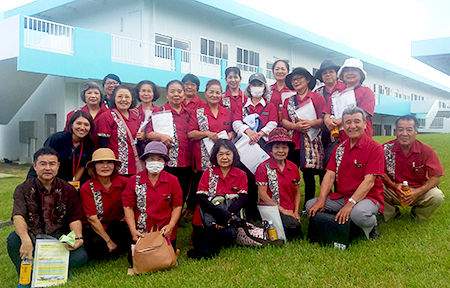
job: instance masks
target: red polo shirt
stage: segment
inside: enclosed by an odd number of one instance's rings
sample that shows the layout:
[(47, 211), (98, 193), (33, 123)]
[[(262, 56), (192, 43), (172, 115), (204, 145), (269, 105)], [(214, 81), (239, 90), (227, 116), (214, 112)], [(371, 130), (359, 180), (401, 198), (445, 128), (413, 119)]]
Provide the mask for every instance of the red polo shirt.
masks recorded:
[(104, 228), (113, 220), (120, 220), (124, 217), (122, 202), (122, 193), (126, 186), (129, 179), (122, 176), (117, 176), (112, 179), (112, 184), (109, 191), (105, 189), (101, 182), (96, 179), (91, 179), (81, 186), (80, 195), (83, 207), (86, 217), (97, 215), (97, 208), (95, 204), (94, 197), (90, 185), (93, 182), (94, 191), (101, 191), (103, 212), (101, 222)]
[(270, 101), (270, 103), (273, 103), (277, 111), (281, 110), (280, 109), (280, 104), (282, 108), (283, 104), (282, 102), (282, 96), (281, 98), (282, 93), (291, 92), (297, 92), (294, 90), (290, 90), (286, 85), (280, 90), (278, 90), (277, 83), (275, 83), (270, 86), (272, 91), (272, 95)]
[[(189, 112), (187, 108), (183, 107), (179, 113), (172, 108), (168, 102), (163, 106), (165, 111), (171, 111), (173, 116), (174, 122), (176, 129), (179, 146), (178, 151), (178, 162), (177, 167), (186, 167), (191, 166), (192, 162), (191, 156), (190, 141), (187, 135), (189, 131), (189, 124), (191, 120), (190, 114), (193, 112)], [(153, 132), (152, 122), (149, 122), (146, 129), (146, 133)]]
[(336, 92), (340, 92), (346, 88), (346, 86), (343, 82), (339, 81), (338, 80), (336, 84), (334, 87), (331, 92), (328, 90), (325, 85), (319, 87), (313, 92), (315, 92), (323, 96), (327, 104), (328, 105), (324, 108), (326, 109), (331, 100), (331, 96)]
[[(242, 107), (246, 102), (248, 98), (243, 92), (243, 91), (239, 89), (239, 93), (238, 96), (232, 96), (232, 95), (229, 89), (227, 89), (223, 94), (222, 98), (227, 98), (231, 99), (230, 100), (231, 109), (229, 109), (233, 114), (236, 109), (241, 109)], [(222, 100), (220, 103), (220, 104), (228, 109), (228, 107), (224, 106), (223, 101), (223, 99)]]
[[(104, 113), (100, 116), (98, 120), (99, 124), (96, 128), (96, 134), (100, 137), (109, 135), (108, 148), (114, 151), (116, 157), (118, 157), (118, 132), (117, 125), (111, 113), (114, 112), (110, 109), (108, 113)], [(130, 111), (128, 119), (122, 115), (122, 116), (132, 135), (133, 139), (129, 139), (129, 138), (126, 132), (126, 140), (128, 148), (128, 173), (125, 174), (136, 174), (136, 165), (133, 150), (131, 144), (134, 139), (140, 125), (140, 121), (138, 116), (131, 112)]]
[[(417, 140), (415, 140), (407, 156), (405, 156), (397, 140), (395, 139), (383, 144), (385, 150), (389, 144), (394, 144), (391, 151), (395, 153), (395, 179), (391, 179), (396, 183), (400, 183), (407, 180), (410, 186), (416, 188), (422, 186), (428, 181), (430, 177), (440, 176), (444, 175), (444, 171), (436, 154), (432, 147)], [(389, 175), (386, 168), (385, 170), (385, 174)]]
[[(134, 209), (136, 223), (141, 213), (137, 207), (137, 196), (135, 192), (136, 179), (137, 175), (141, 176), (138, 184), (146, 184), (146, 211), (147, 215), (146, 222), (146, 230), (150, 231), (156, 224), (160, 229), (169, 224), (171, 218), (171, 214), (174, 208), (183, 205), (183, 200), (182, 191), (178, 179), (171, 174), (163, 170), (160, 174), (158, 181), (153, 185), (148, 178), (147, 171), (145, 170), (130, 178), (122, 196), (123, 207), (133, 207)], [(171, 240), (176, 239), (177, 230), (178, 226), (176, 225), (172, 233)]]
[[(236, 194), (243, 193), (247, 194), (248, 189), (248, 185), (246, 173), (240, 169), (235, 167), (231, 167), (231, 169), (225, 177), (224, 177), (218, 166), (215, 166), (204, 171), (200, 180), (197, 191), (197, 194), (207, 194), (209, 190), (209, 186), (210, 170), (212, 169), (213, 174), (219, 175), (218, 182), (216, 187), (215, 194), (216, 195)], [(198, 204), (194, 213), (193, 225), (202, 226), (201, 213), (200, 215), (199, 206)]]
[(240, 120), (241, 122), (243, 119), (243, 109), (246, 109), (249, 115), (254, 114), (260, 114), (260, 113), (265, 106), (267, 106), (266, 107), (259, 117), (260, 120), (262, 124), (262, 127), (265, 127), (268, 122), (271, 121), (277, 122), (278, 121), (277, 112), (275, 108), (274, 104), (266, 102), (264, 99), (261, 99), (259, 103), (257, 103), (256, 107), (251, 101), (251, 99), (248, 99), (243, 108), (239, 110), (235, 110), (234, 113), (234, 121)]
[(279, 196), (280, 204), (284, 209), (291, 210), (295, 210), (295, 196), (297, 192), (296, 189), (300, 180), (300, 176), (298, 167), (292, 162), (286, 159), (285, 169), (282, 171), (276, 163), (272, 156), (267, 160), (259, 165), (257, 169), (255, 174), (256, 184), (260, 186), (267, 186), (267, 193), (269, 197), (272, 197), (272, 192), (269, 187), (268, 182), (267, 168), (265, 164), (269, 163), (271, 169), (276, 169), (278, 182), (279, 192)]
[(199, 108), (203, 107), (206, 103), (205, 101), (196, 95), (192, 98), (192, 100), (187, 103), (185, 98), (184, 101), (183, 99), (182, 105), (190, 111), (194, 111)]
[[(297, 97), (298, 105), (301, 106), (311, 99), (318, 119), (322, 118), (322, 112), (326, 104), (324, 98), (320, 95), (316, 93), (309, 90), (305, 97), (301, 100), (298, 94), (294, 95), (289, 98), (284, 102), (283, 107), (282, 118), (292, 122), (289, 116), (287, 108), (289, 101), (292, 97)], [(301, 132), (294, 130), (293, 135), (293, 140), (295, 144), (295, 150), (300, 149), (301, 145)]]
[(344, 151), (338, 171), (337, 180), (337, 192), (328, 194), (332, 200), (345, 197), (345, 203), (352, 196), (366, 176), (371, 174), (381, 176), (376, 178), (374, 186), (369, 191), (364, 199), (369, 199), (376, 203), (380, 203), (380, 213), (384, 210), (383, 186), (381, 177), (384, 173), (384, 151), (381, 145), (364, 134), (351, 149), (350, 146), (350, 141), (347, 140), (335, 147), (331, 158), (326, 169), (336, 172), (336, 150), (343, 145)]
[[(142, 104), (138, 107), (138, 114), (139, 114), (138, 116), (140, 120), (140, 123), (143, 123), (145, 119), (145, 112), (143, 111)], [(151, 108), (152, 113), (158, 112), (161, 111), (161, 108), (154, 105), (152, 105), (152, 110)]]
[[(204, 105), (204, 114), (207, 116), (209, 128), (209, 131), (218, 133), (224, 130), (228, 133), (228, 132), (232, 131), (232, 117), (231, 112), (227, 109), (219, 105), (219, 111), (216, 118), (212, 113), (208, 105)], [(201, 140), (195, 140), (197, 141), (192, 141), (193, 145), (193, 150), (194, 166), (197, 171), (202, 171), (201, 158)], [(189, 125), (189, 132), (195, 130), (200, 131), (196, 111), (198, 110), (191, 112), (191, 119)]]

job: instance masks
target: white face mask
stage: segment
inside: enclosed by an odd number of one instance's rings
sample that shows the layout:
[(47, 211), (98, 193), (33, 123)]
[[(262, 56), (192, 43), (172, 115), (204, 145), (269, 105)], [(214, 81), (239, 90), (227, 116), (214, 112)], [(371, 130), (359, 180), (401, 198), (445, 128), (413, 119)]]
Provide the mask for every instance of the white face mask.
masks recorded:
[(252, 97), (254, 97), (259, 98), (263, 96), (264, 91), (264, 87), (251, 87), (250, 89)]
[(164, 164), (163, 162), (155, 161), (150, 161), (146, 162), (146, 168), (148, 171), (149, 172), (153, 174), (157, 174), (161, 172), (164, 168)]

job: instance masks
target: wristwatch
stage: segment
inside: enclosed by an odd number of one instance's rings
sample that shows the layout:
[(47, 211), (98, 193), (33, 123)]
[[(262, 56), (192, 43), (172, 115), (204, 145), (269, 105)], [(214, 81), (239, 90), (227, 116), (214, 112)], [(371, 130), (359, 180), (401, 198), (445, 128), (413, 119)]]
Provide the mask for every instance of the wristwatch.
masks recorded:
[(349, 198), (348, 202), (353, 203), (355, 206), (357, 203), (353, 198)]

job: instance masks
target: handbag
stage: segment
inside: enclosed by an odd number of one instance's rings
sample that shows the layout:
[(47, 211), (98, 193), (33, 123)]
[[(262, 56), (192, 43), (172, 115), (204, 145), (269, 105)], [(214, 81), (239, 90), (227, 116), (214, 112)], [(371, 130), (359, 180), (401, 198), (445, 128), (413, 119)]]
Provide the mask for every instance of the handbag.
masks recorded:
[[(217, 195), (209, 199), (210, 202), (215, 206), (225, 211), (228, 211), (229, 207), (239, 198), (239, 194), (228, 194), (224, 195)], [(214, 228), (217, 223), (217, 222), (213, 215), (209, 214), (211, 213), (204, 212), (200, 206), (199, 208), (202, 220), (204, 227), (212, 228), (213, 226)], [(234, 215), (234, 220), (238, 222), (243, 218), (242, 212), (242, 208), (238, 214), (240, 215)]]
[(139, 274), (167, 269), (177, 265), (177, 258), (179, 251), (178, 249), (176, 254), (168, 237), (164, 237), (160, 231), (153, 231), (145, 234), (145, 237), (139, 238), (135, 245), (134, 254), (132, 255), (133, 269), (134, 274)]
[(264, 220), (262, 225), (256, 225), (248, 222), (244, 220), (241, 221), (242, 226), (237, 228), (237, 235), (236, 242), (237, 244), (245, 246), (262, 247), (268, 244), (272, 244), (278, 246), (284, 245), (284, 241), (282, 239), (272, 240), (269, 239), (267, 231), (268, 229), (268, 222)]

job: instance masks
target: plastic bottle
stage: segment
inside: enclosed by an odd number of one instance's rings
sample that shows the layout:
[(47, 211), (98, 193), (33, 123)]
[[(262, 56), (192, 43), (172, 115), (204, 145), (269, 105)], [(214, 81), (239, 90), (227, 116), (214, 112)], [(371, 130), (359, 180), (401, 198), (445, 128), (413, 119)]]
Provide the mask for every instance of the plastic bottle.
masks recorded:
[[(339, 135), (339, 127), (336, 127), (334, 128), (330, 131), (332, 136), (335, 138), (337, 138)], [(330, 116), (331, 119), (335, 119), (335, 116), (333, 115)]]
[[(405, 194), (408, 194), (410, 192), (410, 188), (408, 184), (408, 181), (403, 181), (401, 189)], [(401, 206), (405, 207), (409, 206), (405, 204), (406, 203), (401, 202)]]
[(278, 113), (279, 121), (280, 123), (283, 118), (282, 117), (282, 112), (283, 104), (281, 104), (280, 103)]
[(32, 265), (31, 261), (27, 258), (29, 257), (27, 255), (26, 258), (21, 262), (20, 271), (19, 284), (24, 285), (26, 285), (30, 283), (31, 279), (31, 271)]
[(269, 238), (272, 242), (273, 241), (278, 239), (277, 232), (275, 226), (274, 226), (272, 221), (269, 221), (269, 225), (268, 232)]

